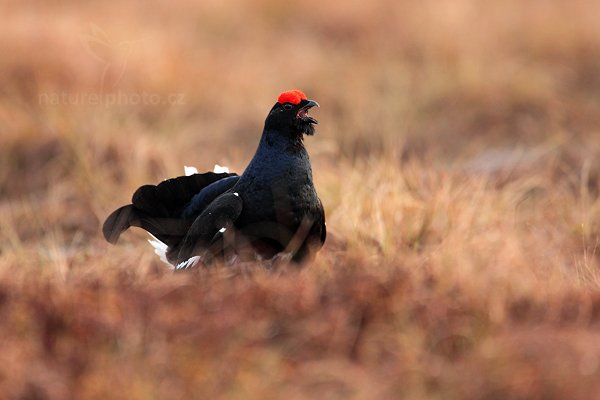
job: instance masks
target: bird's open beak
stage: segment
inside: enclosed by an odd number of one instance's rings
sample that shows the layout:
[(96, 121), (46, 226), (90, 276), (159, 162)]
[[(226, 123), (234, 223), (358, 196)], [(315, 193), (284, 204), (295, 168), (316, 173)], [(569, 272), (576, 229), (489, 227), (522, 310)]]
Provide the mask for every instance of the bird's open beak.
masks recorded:
[(312, 117), (308, 115), (308, 110), (313, 107), (320, 107), (318, 103), (316, 101), (310, 100), (304, 100), (305, 104), (302, 107), (298, 112), (297, 114), (297, 118), (299, 118), (303, 120), (304, 121), (309, 122), (314, 124), (318, 124), (318, 121)]

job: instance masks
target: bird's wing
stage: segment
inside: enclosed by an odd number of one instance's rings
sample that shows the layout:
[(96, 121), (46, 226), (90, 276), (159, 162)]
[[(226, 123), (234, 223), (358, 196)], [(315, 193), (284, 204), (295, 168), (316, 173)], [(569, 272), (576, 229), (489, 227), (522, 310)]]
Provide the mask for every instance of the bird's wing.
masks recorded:
[[(194, 221), (185, 236), (177, 246), (170, 247), (166, 257), (172, 262), (177, 264), (190, 258), (200, 252), (203, 253), (207, 250), (211, 251), (211, 245), (215, 243), (215, 238), (231, 227), (241, 213), (243, 206), (242, 200), (238, 193), (234, 192), (226, 192), (218, 197), (208, 205)], [(219, 252), (218, 248), (215, 252)]]
[[(208, 172), (206, 173), (179, 177), (166, 180), (156, 185), (145, 185), (137, 189), (132, 198), (132, 204), (126, 205), (114, 211), (106, 220), (103, 225), (103, 233), (106, 240), (113, 244), (117, 242), (121, 234), (131, 226), (141, 227), (151, 233), (161, 241), (170, 246), (179, 242), (189, 229), (194, 217), (183, 214), (186, 207), (206, 188), (212, 187), (202, 199), (211, 201), (219, 194), (228, 189), (234, 180), (229, 178), (237, 178), (237, 174)], [(213, 187), (213, 184), (222, 181), (227, 181), (227, 185)], [(196, 208), (207, 205), (202, 201), (196, 203)]]
[(232, 176), (237, 176), (236, 174), (207, 172), (188, 176), (182, 176), (165, 180), (157, 185), (145, 185), (137, 189), (132, 198), (132, 203), (136, 208), (145, 212), (150, 215), (158, 217), (180, 217), (183, 209), (190, 202), (194, 196), (210, 185), (216, 182)]
[(231, 189), (236, 184), (240, 177), (236, 175), (234, 176), (230, 176), (216, 181), (205, 187), (199, 192), (193, 196), (189, 202), (184, 207), (181, 214), (182, 217), (192, 219), (196, 217), (213, 201), (220, 195)]

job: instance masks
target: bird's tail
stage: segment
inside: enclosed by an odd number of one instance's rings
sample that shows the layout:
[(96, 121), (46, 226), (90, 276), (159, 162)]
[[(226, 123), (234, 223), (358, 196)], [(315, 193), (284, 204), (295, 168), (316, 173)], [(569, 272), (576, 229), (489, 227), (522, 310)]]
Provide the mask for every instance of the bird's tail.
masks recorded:
[(193, 220), (183, 217), (183, 210), (195, 195), (208, 185), (219, 180), (237, 174), (209, 172), (205, 173), (179, 177), (166, 180), (157, 185), (145, 185), (137, 189), (132, 198), (132, 204), (122, 206), (109, 215), (103, 226), (103, 234), (106, 240), (111, 243), (116, 243), (122, 233), (132, 226), (143, 228), (169, 247), (175, 245), (180, 241), (192, 224)]
[(189, 228), (192, 221), (178, 218), (160, 217), (156, 217), (148, 214), (142, 210), (136, 208), (134, 204), (130, 204), (119, 208), (109, 215), (103, 226), (103, 235), (108, 242), (115, 244), (122, 233), (132, 226), (141, 228), (149, 232), (159, 240), (169, 246), (177, 243), (185, 234)]

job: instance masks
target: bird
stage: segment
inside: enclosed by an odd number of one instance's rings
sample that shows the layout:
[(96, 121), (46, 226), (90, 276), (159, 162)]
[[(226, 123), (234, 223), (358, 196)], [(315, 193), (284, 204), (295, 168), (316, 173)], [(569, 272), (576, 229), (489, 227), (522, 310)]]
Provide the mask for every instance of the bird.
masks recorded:
[(256, 152), (241, 176), (217, 165), (214, 171), (202, 173), (192, 170), (190, 174), (165, 180), (155, 185), (143, 185), (134, 192), (131, 203), (118, 208), (108, 216), (102, 227), (104, 237), (110, 244), (116, 244), (121, 234), (131, 227), (138, 227), (147, 231), (152, 237), (149, 241), (159, 256), (176, 270), (188, 269), (199, 264), (207, 266), (218, 260), (226, 262), (285, 260), (298, 265), (314, 259), (327, 237), (324, 208), (314, 186), (310, 159), (304, 144), (304, 138), (315, 134), (316, 119), (308, 115), (309, 109), (320, 106), (316, 101), (308, 99), (302, 91), (296, 89), (281, 93), (267, 115)]

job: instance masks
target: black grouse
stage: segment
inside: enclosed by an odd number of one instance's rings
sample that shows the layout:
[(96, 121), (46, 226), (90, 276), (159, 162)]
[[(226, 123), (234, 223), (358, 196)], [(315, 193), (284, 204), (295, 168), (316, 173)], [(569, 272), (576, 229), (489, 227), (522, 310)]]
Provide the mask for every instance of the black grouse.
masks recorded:
[(156, 238), (151, 242), (164, 259), (179, 269), (185, 269), (199, 262), (207, 265), (217, 258), (229, 262), (252, 260), (267, 260), (279, 255), (298, 263), (312, 258), (325, 242), (326, 232), (324, 209), (313, 184), (311, 164), (303, 142), (304, 135), (313, 135), (318, 121), (308, 115), (308, 111), (319, 103), (308, 99), (299, 89), (281, 93), (267, 117), (261, 139), (255, 154), (243, 174), (210, 172), (168, 179), (156, 185), (143, 185), (133, 194), (132, 203), (115, 210), (103, 224), (103, 235), (109, 243), (116, 243), (121, 233), (133, 226), (143, 228)]

